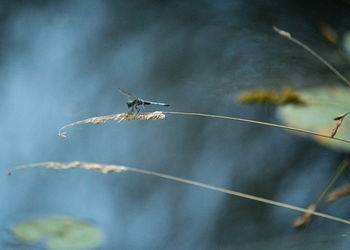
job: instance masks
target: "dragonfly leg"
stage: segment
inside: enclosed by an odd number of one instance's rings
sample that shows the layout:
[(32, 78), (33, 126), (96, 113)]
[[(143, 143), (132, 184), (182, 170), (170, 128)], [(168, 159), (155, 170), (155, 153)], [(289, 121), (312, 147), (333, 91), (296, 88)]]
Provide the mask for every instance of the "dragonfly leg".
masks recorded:
[(141, 111), (144, 112), (145, 108), (144, 104), (143, 103), (139, 108), (139, 111), (143, 110)]
[(131, 110), (129, 113), (132, 114), (130, 113), (134, 113), (134, 105), (132, 105)]

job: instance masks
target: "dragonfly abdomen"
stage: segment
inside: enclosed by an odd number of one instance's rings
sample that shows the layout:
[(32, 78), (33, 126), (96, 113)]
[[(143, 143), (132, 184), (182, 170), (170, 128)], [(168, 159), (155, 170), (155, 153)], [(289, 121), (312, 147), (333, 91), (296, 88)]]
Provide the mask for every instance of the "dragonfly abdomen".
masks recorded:
[(164, 103), (152, 102), (148, 102), (148, 104), (154, 105), (167, 106), (171, 106), (168, 104)]

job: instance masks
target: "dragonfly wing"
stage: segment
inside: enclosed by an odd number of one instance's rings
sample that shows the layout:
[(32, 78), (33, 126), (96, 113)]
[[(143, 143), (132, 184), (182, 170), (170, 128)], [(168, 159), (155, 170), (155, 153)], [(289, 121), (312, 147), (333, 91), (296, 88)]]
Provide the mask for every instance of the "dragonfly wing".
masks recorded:
[(137, 99), (138, 98), (129, 93), (119, 88), (118, 87), (119, 92), (120, 92), (128, 98), (128, 101), (132, 101), (131, 102)]

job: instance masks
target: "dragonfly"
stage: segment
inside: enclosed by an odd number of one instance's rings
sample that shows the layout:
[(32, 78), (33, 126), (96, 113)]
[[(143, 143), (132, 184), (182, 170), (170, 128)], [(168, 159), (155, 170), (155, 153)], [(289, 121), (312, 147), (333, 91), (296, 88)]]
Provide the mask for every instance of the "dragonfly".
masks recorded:
[(127, 103), (126, 102), (128, 108), (131, 108), (131, 113), (133, 113), (136, 108), (137, 114), (140, 110), (141, 109), (137, 106), (141, 106), (143, 107), (146, 105), (155, 105), (166, 106), (170, 106), (169, 104), (163, 103), (153, 102), (144, 100), (133, 95), (119, 88), (118, 87), (119, 92), (120, 92), (127, 97), (128, 100)]

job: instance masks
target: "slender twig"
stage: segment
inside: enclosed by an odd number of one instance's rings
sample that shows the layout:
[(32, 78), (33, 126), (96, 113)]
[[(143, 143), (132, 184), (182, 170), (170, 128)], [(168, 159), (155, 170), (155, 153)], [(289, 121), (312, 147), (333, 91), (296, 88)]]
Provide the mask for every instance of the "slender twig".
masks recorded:
[(336, 140), (348, 143), (350, 143), (350, 140), (334, 137), (332, 137), (328, 135), (322, 134), (307, 130), (292, 127), (281, 125), (270, 123), (253, 120), (239, 118), (224, 116), (207, 114), (197, 113), (174, 112), (173, 112), (162, 112), (165, 114), (173, 114), (184, 115), (199, 116), (216, 118), (223, 119), (235, 120), (236, 121), (244, 122), (256, 124), (273, 127), (279, 128), (296, 132), (313, 135)]
[(323, 58), (319, 55), (313, 50), (309, 47), (303, 43), (296, 39), (292, 37), (290, 33), (279, 29), (277, 27), (273, 26), (273, 29), (280, 35), (287, 38), (296, 44), (300, 46), (314, 56), (324, 64), (333, 72), (342, 80), (349, 86), (350, 86), (350, 81), (337, 70), (329, 63)]
[[(320, 203), (325, 197), (335, 182), (344, 171), (349, 165), (349, 159), (346, 159), (342, 161), (342, 162), (327, 184), (319, 195), (316, 201), (307, 207), (310, 210), (315, 211)], [(309, 211), (300, 216), (294, 221), (293, 226), (295, 228), (300, 229), (307, 226), (311, 221), (312, 219), (312, 215)]]
[(317, 205), (322, 201), (329, 191), (331, 187), (332, 187), (335, 182), (344, 171), (349, 165), (350, 163), (349, 159), (344, 159), (346, 160), (343, 160), (338, 168), (325, 187), (322, 191), (317, 200), (315, 203)]
[(13, 171), (26, 169), (31, 168), (43, 167), (55, 169), (60, 169), (81, 168), (89, 170), (93, 170), (107, 174), (107, 173), (116, 172), (120, 173), (122, 172), (129, 171), (138, 173), (146, 175), (154, 176), (187, 184), (208, 189), (219, 192), (252, 200), (272, 205), (310, 214), (350, 225), (350, 221), (337, 217), (318, 212), (308, 209), (306, 209), (267, 199), (235, 191), (214, 186), (190, 180), (156, 172), (144, 170), (136, 168), (129, 167), (117, 165), (106, 165), (95, 163), (91, 163), (75, 161), (75, 162), (66, 163), (58, 162), (49, 162), (39, 163), (21, 166), (8, 171), (9, 176)]
[[(113, 120), (118, 120), (119, 122), (123, 121), (140, 120), (153, 120), (164, 119), (166, 114), (184, 115), (208, 117), (215, 118), (232, 120), (256, 124), (273, 127), (279, 128), (292, 131), (311, 135), (318, 136), (343, 142), (350, 143), (350, 140), (335, 137), (331, 137), (331, 136), (310, 131), (287, 126), (270, 123), (240, 118), (224, 116), (199, 113), (174, 112), (168, 112), (156, 111), (151, 113), (129, 114), (122, 113), (120, 114), (115, 114), (106, 116), (96, 117), (89, 118), (84, 120), (71, 123), (60, 128), (58, 134), (60, 136), (66, 137), (66, 132), (62, 132), (63, 129), (73, 126), (81, 124), (90, 123), (97, 124), (108, 121)], [(119, 118), (122, 117), (122, 119)]]
[(259, 197), (239, 192), (210, 185), (182, 178), (172, 176), (155, 172), (132, 168), (128, 168), (128, 170), (144, 174), (156, 176), (163, 178), (196, 186), (228, 194), (248, 199), (260, 202), (277, 206), (289, 209), (306, 213), (310, 213), (314, 215), (344, 223), (350, 224), (350, 221), (342, 219), (338, 217), (331, 216), (326, 214), (317, 212), (307, 209), (302, 208), (287, 204)]

